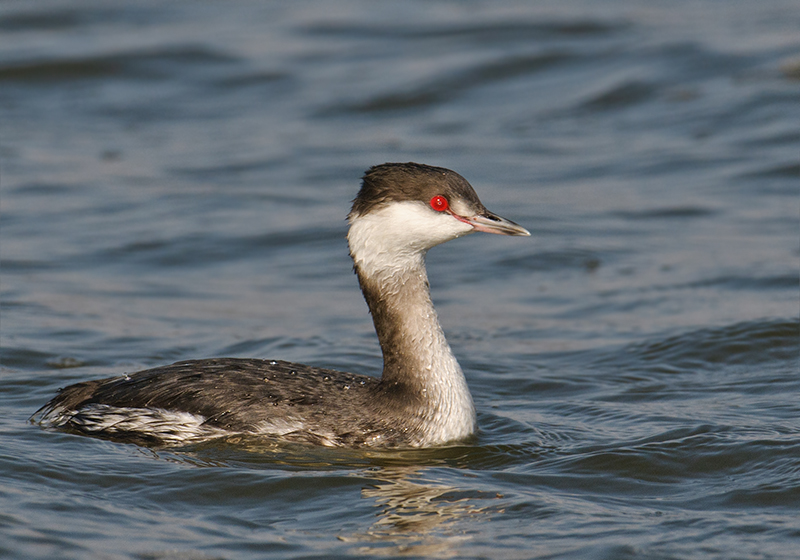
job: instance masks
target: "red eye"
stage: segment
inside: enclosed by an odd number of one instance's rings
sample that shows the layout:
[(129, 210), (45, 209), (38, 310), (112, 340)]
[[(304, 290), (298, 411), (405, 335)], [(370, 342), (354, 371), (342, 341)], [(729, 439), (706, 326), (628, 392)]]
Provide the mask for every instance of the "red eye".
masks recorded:
[(433, 209), (439, 212), (442, 212), (448, 210), (449, 206), (447, 199), (441, 195), (436, 195), (431, 199), (430, 204)]

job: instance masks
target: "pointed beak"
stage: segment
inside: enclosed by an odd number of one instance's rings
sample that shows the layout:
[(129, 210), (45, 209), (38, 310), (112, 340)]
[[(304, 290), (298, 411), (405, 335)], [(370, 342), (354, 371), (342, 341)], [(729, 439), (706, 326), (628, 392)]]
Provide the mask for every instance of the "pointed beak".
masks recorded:
[(524, 228), (513, 222), (488, 211), (483, 212), (485, 213), (475, 215), (470, 217), (462, 217), (463, 221), (471, 225), (477, 231), (502, 235), (519, 236), (530, 236), (530, 232)]

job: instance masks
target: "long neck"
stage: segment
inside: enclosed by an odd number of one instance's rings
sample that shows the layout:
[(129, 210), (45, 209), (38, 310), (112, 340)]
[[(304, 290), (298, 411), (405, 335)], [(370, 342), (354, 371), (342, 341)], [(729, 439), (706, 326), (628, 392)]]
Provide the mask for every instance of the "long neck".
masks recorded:
[(356, 267), (361, 287), (371, 313), (384, 358), (383, 379), (386, 383), (408, 385), (412, 388), (428, 389), (438, 371), (460, 370), (446, 340), (430, 297), (426, 271), (421, 260), (416, 266), (368, 276), (361, 267)]
[(356, 261), (356, 270), (364, 296), (371, 312), (384, 359), (382, 385), (386, 395), (395, 395), (409, 405), (426, 425), (424, 429), (431, 442), (461, 438), (472, 434), (476, 424), (474, 406), (462, 371), (447, 342), (431, 300), (423, 252), (406, 255), (392, 267), (378, 268)]

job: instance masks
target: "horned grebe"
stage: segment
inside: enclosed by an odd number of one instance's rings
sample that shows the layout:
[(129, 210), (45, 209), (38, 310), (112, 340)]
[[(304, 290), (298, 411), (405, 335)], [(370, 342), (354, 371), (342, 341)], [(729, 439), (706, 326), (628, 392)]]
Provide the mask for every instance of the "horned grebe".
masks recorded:
[(373, 319), (385, 363), (381, 379), (281, 361), (226, 358), (185, 361), (117, 377), (74, 384), (63, 389), (30, 419), (43, 426), (85, 435), (144, 445), (166, 446), (187, 444), (238, 433), (332, 446), (423, 447), (467, 438), (476, 431), (476, 413), (465, 378), (446, 340), (431, 300), (424, 259), (428, 249), (475, 231), (529, 237), (527, 230), (486, 210), (467, 180), (451, 170), (413, 163), (386, 163), (368, 169), (348, 217), (350, 225), (347, 237), (354, 268)]

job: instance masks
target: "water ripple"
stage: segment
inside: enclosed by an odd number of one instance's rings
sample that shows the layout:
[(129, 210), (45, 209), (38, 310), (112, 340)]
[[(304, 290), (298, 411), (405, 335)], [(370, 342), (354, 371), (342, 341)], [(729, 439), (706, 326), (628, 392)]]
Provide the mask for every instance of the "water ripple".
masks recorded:
[(117, 79), (136, 80), (161, 80), (174, 78), (174, 70), (177, 66), (184, 72), (191, 68), (200, 69), (205, 72), (215, 65), (224, 65), (238, 60), (234, 57), (212, 50), (204, 46), (178, 46), (151, 50), (146, 50), (53, 60), (6, 63), (0, 67), (0, 82), (18, 82), (57, 83), (81, 80)]

